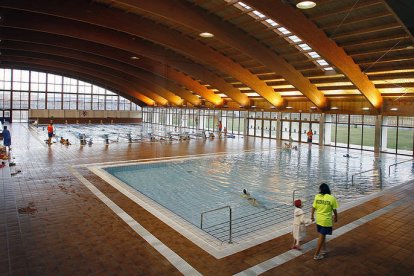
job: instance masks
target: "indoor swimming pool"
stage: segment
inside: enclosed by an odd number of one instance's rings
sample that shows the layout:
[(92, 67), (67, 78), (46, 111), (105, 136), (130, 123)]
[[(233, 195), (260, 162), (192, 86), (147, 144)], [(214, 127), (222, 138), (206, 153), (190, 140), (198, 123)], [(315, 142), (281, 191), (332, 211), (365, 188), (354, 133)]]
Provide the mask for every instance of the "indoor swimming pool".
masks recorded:
[[(236, 241), (253, 236), (259, 231), (291, 220), (293, 198), (300, 198), (305, 202), (304, 207), (305, 211), (309, 211), (313, 197), (317, 191), (320, 183), (325, 182), (329, 184), (334, 195), (338, 198), (341, 206), (379, 191), (384, 188), (389, 188), (413, 179), (414, 173), (412, 162), (396, 163), (411, 160), (410, 158), (384, 154), (375, 158), (374, 153), (328, 147), (322, 148), (304, 144), (296, 150), (279, 148), (265, 151), (220, 154), (175, 158), (171, 160), (150, 160), (138, 163), (122, 165), (117, 164), (101, 167), (105, 173), (137, 191), (166, 212), (171, 212), (194, 226), (201, 229), (222, 242)], [(255, 202), (243, 196), (243, 189), (246, 189)], [(230, 208), (232, 215), (232, 224), (229, 228)]]

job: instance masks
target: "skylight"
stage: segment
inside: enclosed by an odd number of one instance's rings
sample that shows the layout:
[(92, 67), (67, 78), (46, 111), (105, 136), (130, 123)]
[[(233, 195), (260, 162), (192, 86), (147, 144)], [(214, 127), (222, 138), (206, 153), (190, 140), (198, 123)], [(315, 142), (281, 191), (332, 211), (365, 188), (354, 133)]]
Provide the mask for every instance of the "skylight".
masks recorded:
[(238, 4), (244, 8), (244, 9), (249, 10), (251, 9), (251, 7), (242, 2), (238, 2)]
[[(247, 14), (249, 15), (257, 20), (259, 18), (262, 24), (266, 25), (269, 28), (278, 27), (272, 30), (285, 38), (289, 43), (294, 43), (293, 45), (299, 50), (303, 52), (307, 56), (312, 58), (314, 63), (322, 70), (326, 71), (330, 70), (334, 71), (334, 68), (330, 66), (327, 61), (321, 58), (319, 54), (314, 51), (309, 45), (303, 42), (301, 38), (296, 35), (292, 34), (287, 28), (280, 26), (280, 24), (273, 20), (267, 17), (262, 13), (256, 10), (253, 10), (251, 7), (240, 1), (228, 0), (223, 0), (228, 3), (232, 3), (236, 7), (241, 10), (252, 11)], [(306, 2), (312, 2), (310, 1), (303, 1)]]
[(263, 14), (255, 10), (254, 9), (253, 14), (254, 14), (260, 18), (264, 18), (267, 17)]
[(328, 66), (329, 65), (325, 60), (321, 59), (315, 61), (322, 66)]
[(286, 35), (291, 34), (291, 32), (285, 28), (283, 27), (278, 28), (276, 29), (278, 30), (282, 33)]
[(305, 51), (312, 50), (312, 48), (310, 46), (305, 43), (297, 45), (303, 50)]
[(320, 58), (319, 54), (315, 53), (317, 52), (312, 51), (312, 52), (307, 53), (313, 58)]
[(298, 43), (303, 41), (298, 37), (296, 35), (292, 35), (292, 36), (287, 37), (295, 43)]
[(273, 27), (280, 25), (274, 21), (275, 20), (269, 19), (264, 20), (271, 25)]

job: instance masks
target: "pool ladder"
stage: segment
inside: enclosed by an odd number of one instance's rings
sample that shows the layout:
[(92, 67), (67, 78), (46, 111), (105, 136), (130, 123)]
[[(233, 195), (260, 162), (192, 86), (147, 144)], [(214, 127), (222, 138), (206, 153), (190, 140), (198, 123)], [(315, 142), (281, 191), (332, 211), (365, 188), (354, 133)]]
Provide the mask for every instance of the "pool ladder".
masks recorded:
[(222, 207), (206, 211), (201, 213), (201, 219), (200, 228), (203, 229), (203, 218), (206, 213), (214, 212), (217, 211), (228, 208), (229, 210), (229, 242), (231, 245), (232, 241), (232, 210), (230, 206), (226, 206)]

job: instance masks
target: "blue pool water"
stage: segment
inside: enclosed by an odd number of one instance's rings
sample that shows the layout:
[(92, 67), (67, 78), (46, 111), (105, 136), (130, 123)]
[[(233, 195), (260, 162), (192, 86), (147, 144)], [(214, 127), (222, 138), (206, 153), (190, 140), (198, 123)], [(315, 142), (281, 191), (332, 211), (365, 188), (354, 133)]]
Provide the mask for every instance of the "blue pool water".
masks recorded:
[[(105, 168), (106, 171), (133, 188), (191, 223), (199, 227), (201, 213), (224, 206), (231, 206), (233, 213), (233, 219), (241, 237), (246, 232), (254, 231), (258, 224), (269, 225), (291, 219), (293, 192), (296, 197), (305, 201), (305, 207), (309, 208), (313, 197), (320, 183), (324, 182), (328, 183), (341, 204), (381, 189), (403, 183), (413, 178), (412, 162), (403, 163), (392, 168), (392, 172), (388, 176), (388, 166), (408, 159), (407, 157), (398, 157), (394, 155), (383, 155), (379, 158), (375, 158), (373, 153), (326, 147), (322, 149), (316, 146), (305, 146), (299, 147), (298, 151), (281, 149), (258, 152), (247, 152), (197, 157), (144, 163), (133, 165)], [(213, 228), (228, 221), (228, 211), (225, 209), (206, 214), (203, 222), (206, 229), (210, 228), (212, 232), (223, 232), (218, 228)], [(257, 200), (257, 207), (241, 195), (244, 188)], [(351, 182), (352, 174), (372, 170), (355, 176), (353, 186)], [(344, 157), (348, 152), (350, 157)]]

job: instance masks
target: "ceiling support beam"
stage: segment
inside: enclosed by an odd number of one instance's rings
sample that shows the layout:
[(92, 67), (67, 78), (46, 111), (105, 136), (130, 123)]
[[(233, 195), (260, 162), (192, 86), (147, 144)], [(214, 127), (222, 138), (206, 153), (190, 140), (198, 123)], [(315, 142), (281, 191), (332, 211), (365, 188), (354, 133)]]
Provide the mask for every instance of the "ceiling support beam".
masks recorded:
[[(218, 17), (210, 14), (198, 7), (189, 5), (187, 1), (179, 0), (160, 0), (156, 1), (136, 0), (121, 0), (120, 2), (127, 4), (148, 13), (152, 13), (167, 18), (171, 21), (195, 30), (200, 33), (203, 32), (210, 32), (218, 39), (227, 44), (238, 49), (256, 60), (284, 78), (296, 88), (319, 108), (324, 109), (327, 105), (327, 100), (322, 92), (307, 79), (303, 75), (276, 53), (247, 34), (234, 26), (224, 21)], [(262, 93), (255, 91), (266, 98), (263, 94), (271, 98), (271, 94)], [(173, 8), (175, 13), (170, 13)]]
[(381, 94), (375, 86), (361, 70), (357, 64), (333, 41), (328, 38), (325, 33), (318, 28), (313, 22), (308, 19), (299, 11), (284, 3), (277, 1), (245, 0), (244, 2), (260, 11), (266, 11), (266, 15), (278, 22), (300, 38), (309, 45), (320, 55), (328, 61), (332, 65), (339, 69), (359, 90), (363, 94), (373, 107), (380, 111), (383, 101)]

